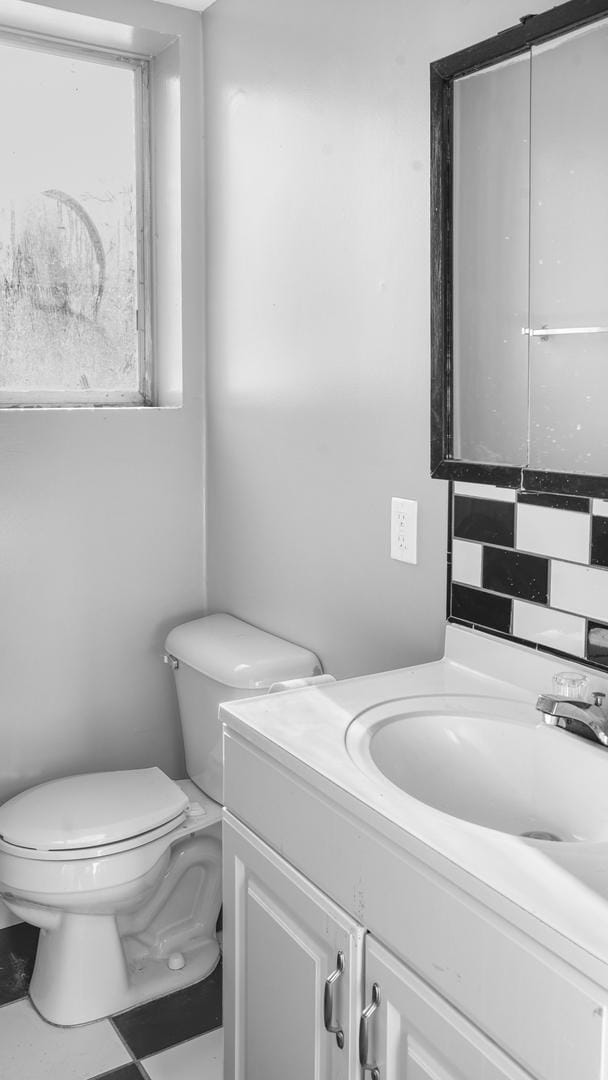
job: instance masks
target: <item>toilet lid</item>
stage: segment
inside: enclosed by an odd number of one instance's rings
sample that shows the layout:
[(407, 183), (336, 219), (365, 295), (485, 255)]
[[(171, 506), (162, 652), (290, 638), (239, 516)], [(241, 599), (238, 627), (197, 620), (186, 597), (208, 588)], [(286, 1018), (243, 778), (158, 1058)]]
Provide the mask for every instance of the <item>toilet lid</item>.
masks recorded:
[(93, 848), (129, 839), (156, 828), (179, 816), (189, 803), (182, 789), (158, 768), (97, 773), (74, 776), (44, 783), (13, 798), (0, 807), (0, 836), (11, 845), (37, 850), (61, 850)]

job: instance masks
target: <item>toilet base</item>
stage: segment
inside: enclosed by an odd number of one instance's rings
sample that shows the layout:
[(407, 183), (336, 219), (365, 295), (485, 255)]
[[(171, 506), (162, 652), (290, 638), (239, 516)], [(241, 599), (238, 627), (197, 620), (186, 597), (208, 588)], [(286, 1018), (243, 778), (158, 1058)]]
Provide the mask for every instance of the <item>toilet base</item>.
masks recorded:
[[(171, 993), (202, 980), (214, 970), (220, 958), (220, 948), (216, 939), (203, 941), (183, 951), (184, 966), (178, 970), (171, 970), (167, 959), (147, 957), (127, 961), (114, 918), (95, 919), (94, 978), (90, 978), (92, 956), (91, 919), (86, 916), (72, 916), (66, 923), (66, 936), (42, 931), (29, 992), (34, 1007), (45, 1020), (57, 1026), (76, 1026), (125, 1011), (145, 1002)], [(81, 956), (82, 971), (79, 963), (67, 970), (61, 962), (68, 952), (71, 957)]]
[(204, 979), (214, 970), (220, 959), (220, 947), (217, 940), (202, 943), (192, 949), (181, 954), (185, 962), (181, 969), (173, 970), (169, 967), (168, 961), (148, 958), (143, 966), (133, 974), (130, 990), (130, 1002), (125, 1008), (171, 993)]
[(153, 998), (165, 995), (204, 979), (217, 965), (221, 951), (214, 933), (221, 904), (221, 857), (220, 826), (215, 824), (209, 827), (199, 826), (185, 836), (179, 835), (170, 847), (170, 857), (158, 863), (159, 880), (141, 903), (129, 904), (129, 910), (120, 913), (86, 912), (20, 908), (22, 916), (42, 927), (30, 987), (30, 998), (42, 1017), (55, 1025), (74, 1026), (123, 1012)]

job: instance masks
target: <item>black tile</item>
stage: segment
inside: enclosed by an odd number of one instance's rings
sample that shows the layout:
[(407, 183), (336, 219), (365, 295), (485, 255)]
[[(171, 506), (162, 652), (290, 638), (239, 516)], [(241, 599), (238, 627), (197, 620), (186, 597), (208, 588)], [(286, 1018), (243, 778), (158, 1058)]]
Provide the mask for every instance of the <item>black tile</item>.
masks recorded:
[(512, 601), (506, 597), (501, 597), (462, 585), (454, 584), (452, 588), (452, 616), (456, 619), (472, 624), (498, 630), (506, 634), (510, 633), (511, 625)]
[(586, 657), (595, 664), (608, 668), (608, 625), (595, 622), (589, 621), (587, 625), (586, 648)]
[(110, 1072), (101, 1074), (92, 1080), (142, 1080), (144, 1075), (141, 1071), (136, 1063), (131, 1063)]
[(495, 544), (507, 547), (514, 547), (515, 511), (515, 503), (456, 495), (454, 499), (454, 535), (460, 538)]
[(34, 963), (39, 933), (38, 929), (26, 923), (21, 923), (0, 930), (0, 1006), (15, 1001), (27, 995)]
[(549, 493), (541, 493), (519, 492), (517, 496), (518, 502), (554, 508), (588, 513), (590, 509), (590, 500), (587, 498)]
[(482, 567), (482, 585), (484, 589), (489, 589), (515, 597), (546, 604), (548, 600), (548, 559), (538, 556), (494, 548), (484, 548)]
[(591, 564), (594, 565), (608, 567), (608, 518), (594, 515), (591, 520)]
[(113, 1017), (112, 1021), (133, 1055), (139, 1059), (221, 1026), (222, 1022), (222, 970), (221, 962), (207, 979), (162, 998), (155, 1000)]

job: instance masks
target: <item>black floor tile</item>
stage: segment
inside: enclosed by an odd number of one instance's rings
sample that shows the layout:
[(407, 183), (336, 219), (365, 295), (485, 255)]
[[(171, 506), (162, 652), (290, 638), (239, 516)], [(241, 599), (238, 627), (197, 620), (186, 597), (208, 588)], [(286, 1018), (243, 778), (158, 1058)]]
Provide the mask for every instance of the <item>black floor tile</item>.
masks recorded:
[(201, 982), (113, 1017), (112, 1021), (130, 1050), (137, 1059), (159, 1052), (181, 1042), (221, 1026), (222, 1022), (222, 969), (220, 963), (209, 977)]
[(21, 923), (0, 930), (0, 1006), (26, 997), (33, 968), (39, 933), (38, 929), (25, 923)]
[(144, 1074), (141, 1072), (136, 1063), (132, 1063), (94, 1078), (92, 1080), (142, 1080)]

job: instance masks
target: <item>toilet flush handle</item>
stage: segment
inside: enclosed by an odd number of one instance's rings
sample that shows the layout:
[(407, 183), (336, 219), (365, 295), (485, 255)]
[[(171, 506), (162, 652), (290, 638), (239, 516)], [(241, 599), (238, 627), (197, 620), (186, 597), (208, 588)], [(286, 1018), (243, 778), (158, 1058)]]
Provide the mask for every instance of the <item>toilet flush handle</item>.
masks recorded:
[(164, 652), (163, 657), (163, 662), (171, 667), (172, 670), (175, 670), (179, 668), (179, 661), (176, 657), (169, 653)]

